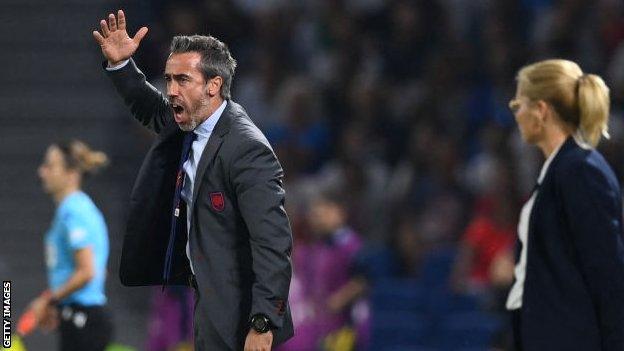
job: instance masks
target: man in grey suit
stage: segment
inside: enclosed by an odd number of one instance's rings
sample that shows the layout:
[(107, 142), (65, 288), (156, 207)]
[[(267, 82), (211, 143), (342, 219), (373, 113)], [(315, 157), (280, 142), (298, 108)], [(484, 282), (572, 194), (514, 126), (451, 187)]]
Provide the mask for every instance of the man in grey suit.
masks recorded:
[(92, 32), (103, 52), (108, 75), (136, 119), (157, 133), (157, 139), (144, 160), (131, 195), (131, 202), (121, 261), (120, 276), (123, 284), (131, 286), (179, 284), (189, 284), (195, 288), (195, 350), (269, 350), (293, 335), (292, 318), (287, 300), (291, 275), (292, 235), (284, 208), (283, 171), (269, 143), (241, 106), (230, 99), (230, 88), (236, 64), (225, 44), (210, 36), (174, 36), (165, 70), (167, 98), (149, 84), (131, 58), (148, 30), (142, 27), (132, 39), (127, 35), (125, 15), (121, 10), (100, 22), (101, 30)]

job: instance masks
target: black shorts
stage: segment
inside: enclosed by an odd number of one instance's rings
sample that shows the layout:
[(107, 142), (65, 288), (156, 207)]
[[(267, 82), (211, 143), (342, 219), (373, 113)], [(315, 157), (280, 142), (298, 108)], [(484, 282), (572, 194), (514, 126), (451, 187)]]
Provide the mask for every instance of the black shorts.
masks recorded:
[(60, 351), (82, 351), (86, 350), (99, 351), (103, 351), (111, 341), (112, 337), (112, 325), (109, 315), (103, 306), (84, 306), (73, 304), (59, 306), (60, 330)]

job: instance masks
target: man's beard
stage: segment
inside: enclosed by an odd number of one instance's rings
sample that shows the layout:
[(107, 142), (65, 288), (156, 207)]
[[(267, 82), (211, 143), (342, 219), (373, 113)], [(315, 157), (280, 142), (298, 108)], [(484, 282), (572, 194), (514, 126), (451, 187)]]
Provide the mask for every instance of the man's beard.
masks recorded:
[(209, 116), (205, 116), (199, 111), (205, 111), (207, 106), (209, 105), (208, 99), (201, 99), (198, 103), (193, 109), (188, 111), (189, 117), (189, 121), (185, 123), (178, 124), (179, 128), (183, 131), (187, 132), (192, 131), (200, 124)]
[(188, 122), (179, 124), (178, 125), (181, 130), (187, 132), (192, 131), (203, 121), (200, 121), (200, 117), (197, 116), (199, 115), (194, 114), (190, 116), (190, 120)]

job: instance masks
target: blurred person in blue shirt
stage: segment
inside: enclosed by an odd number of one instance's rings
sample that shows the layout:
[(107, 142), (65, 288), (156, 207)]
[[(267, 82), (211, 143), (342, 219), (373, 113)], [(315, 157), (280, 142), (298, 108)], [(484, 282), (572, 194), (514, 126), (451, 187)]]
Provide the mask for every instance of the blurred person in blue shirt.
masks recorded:
[(107, 301), (104, 291), (109, 246), (107, 228), (102, 214), (88, 195), (81, 191), (82, 178), (95, 172), (107, 163), (107, 156), (101, 152), (91, 150), (85, 143), (77, 141), (49, 145), (44, 160), (38, 171), (45, 192), (51, 196), (57, 206), (56, 212), (50, 227), (45, 236), (45, 253), (49, 288), (31, 303), (30, 307), (34, 314), (36, 323), (45, 329), (52, 330), (60, 325), (60, 350), (104, 350), (111, 338), (112, 327), (107, 314), (103, 307)]

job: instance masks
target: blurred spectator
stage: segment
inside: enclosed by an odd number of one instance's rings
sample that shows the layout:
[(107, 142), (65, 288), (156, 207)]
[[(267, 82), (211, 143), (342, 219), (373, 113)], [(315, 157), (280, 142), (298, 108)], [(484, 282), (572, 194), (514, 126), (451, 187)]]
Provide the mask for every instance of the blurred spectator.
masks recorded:
[(391, 234), (386, 243), (382, 245), (371, 245), (358, 257), (359, 261), (359, 265), (365, 273), (367, 281), (371, 284), (390, 278), (419, 278), (423, 259), (435, 244), (435, 240), (428, 240), (432, 237), (424, 233), (423, 222), (423, 215), (415, 216), (412, 212), (397, 219), (393, 229), (389, 230)]
[[(513, 189), (509, 170), (501, 160), (496, 160), (488, 172), (492, 173), (484, 178), (489, 179), (487, 187), (476, 199), (472, 210), (473, 214), (459, 242), (459, 251), (456, 259), (452, 277), (452, 284), (457, 292), (483, 293), (495, 286), (491, 276), (494, 262), (512, 252), (515, 241), (516, 212), (517, 208), (512, 190)], [(513, 267), (510, 267), (509, 276), (513, 275)], [(503, 272), (497, 271), (497, 277)]]
[(355, 257), (362, 245), (359, 235), (348, 226), (346, 209), (341, 196), (333, 192), (322, 192), (311, 202), (308, 214), (308, 221), (313, 239), (308, 243), (299, 243), (294, 250), (294, 273), (290, 299), (295, 326), (295, 336), (279, 349), (283, 350), (336, 350), (335, 339), (340, 332), (352, 334), (353, 348), (356, 342), (362, 347), (367, 339), (366, 328), (368, 316), (365, 314), (354, 320), (352, 313), (358, 304), (362, 309), (364, 301), (359, 300), (366, 288), (362, 279), (357, 276), (355, 268)]
[(280, 89), (277, 97), (278, 103), (277, 118), (266, 123), (265, 128), (267, 137), (280, 155), (285, 168), (291, 170), (292, 176), (296, 177), (298, 171), (309, 173), (318, 170), (325, 158), (327, 153), (329, 137), (328, 130), (322, 114), (319, 98), (316, 88), (308, 77), (293, 77), (284, 82)]
[[(485, 1), (441, 0), (412, 1), (404, 0), (273, 1), (257, 2), (247, 0), (189, 1), (181, 5), (170, 0), (159, 0), (155, 41), (170, 37), (159, 32), (199, 31), (227, 38), (236, 57), (245, 62), (238, 74), (234, 97), (255, 111), (255, 122), (265, 131), (284, 166), (288, 208), (296, 244), (294, 256), (305, 255), (320, 244), (306, 206), (325, 188), (341, 189), (345, 220), (361, 237), (367, 257), (376, 257), (366, 265), (370, 277), (422, 278), (425, 262), (441, 248), (457, 249), (452, 277), (438, 277), (446, 283), (450, 281), (460, 291), (493, 298), (487, 308), (499, 308), (497, 296), (509, 286), (509, 272), (519, 204), (528, 198), (543, 159), (521, 142), (507, 104), (515, 90), (514, 72), (528, 61), (544, 57), (562, 57), (575, 60), (592, 72), (606, 76), (612, 89), (611, 140), (601, 144), (601, 150), (621, 181), (624, 174), (623, 132), (624, 90), (624, 4), (617, 0), (586, 1), (518, 0)], [(307, 291), (309, 275), (300, 273), (296, 266), (293, 296)], [(151, 45), (166, 50), (166, 42)]]
[[(513, 251), (520, 199), (518, 199), (513, 163), (508, 154), (508, 150), (499, 148), (508, 136), (494, 123), (488, 123), (480, 133), (479, 151), (466, 165), (463, 172), (463, 180), (472, 197), (471, 216), (458, 244), (459, 248), (450, 283), (457, 292), (468, 293), (487, 293), (499, 288), (508, 289), (507, 285), (499, 281), (502, 272), (499, 267), (492, 267), (495, 263)], [(491, 270), (497, 271), (496, 285), (492, 280)], [(513, 273), (513, 268), (506, 274), (511, 277)]]
[(178, 286), (172, 286), (163, 291), (160, 287), (153, 289), (150, 314), (148, 324), (148, 333), (146, 345), (146, 350), (151, 351), (162, 351), (177, 350), (183, 347), (192, 348), (193, 342), (193, 313), (194, 299), (192, 291), (188, 287)]
[(350, 224), (368, 240), (381, 240), (386, 222), (382, 212), (384, 204), (383, 200), (387, 179), (387, 167), (372, 151), (372, 146), (369, 142), (370, 132), (360, 124), (355, 123), (345, 129), (340, 142), (338, 154), (336, 158), (329, 162), (315, 175), (316, 181), (321, 188), (341, 189), (344, 202)]

